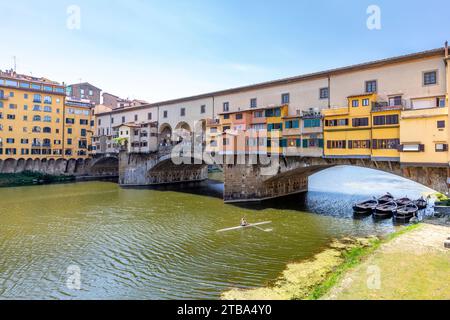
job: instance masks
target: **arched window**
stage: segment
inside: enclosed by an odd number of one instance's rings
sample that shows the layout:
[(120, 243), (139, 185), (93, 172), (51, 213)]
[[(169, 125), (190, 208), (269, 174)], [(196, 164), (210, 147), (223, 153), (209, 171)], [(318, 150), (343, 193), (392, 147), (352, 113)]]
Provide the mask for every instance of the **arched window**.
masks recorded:
[(32, 128), (32, 132), (35, 133), (40, 133), (41, 132), (41, 128), (39, 126), (35, 126)]
[(37, 122), (40, 121), (41, 121), (41, 116), (37, 115), (33, 116), (33, 121)]
[(49, 104), (53, 103), (52, 102), (52, 98), (49, 96), (45, 96), (44, 99), (44, 103)]
[(41, 103), (42, 102), (42, 98), (40, 94), (34, 94), (33, 102), (37, 103)]
[(51, 128), (49, 127), (44, 127), (43, 130), (44, 133), (51, 133)]
[(44, 116), (44, 122), (51, 122), (51, 117), (49, 116)]

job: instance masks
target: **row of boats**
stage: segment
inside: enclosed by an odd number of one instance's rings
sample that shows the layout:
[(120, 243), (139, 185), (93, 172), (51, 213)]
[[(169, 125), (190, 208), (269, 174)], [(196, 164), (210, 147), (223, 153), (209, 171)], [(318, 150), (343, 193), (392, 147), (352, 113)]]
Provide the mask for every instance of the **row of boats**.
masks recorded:
[(395, 219), (402, 220), (408, 220), (414, 217), (417, 217), (419, 210), (427, 209), (428, 203), (423, 197), (417, 200), (412, 200), (406, 197), (405, 198), (395, 199), (389, 192), (387, 194), (377, 199), (376, 198), (356, 204), (353, 207), (354, 212), (358, 214), (372, 214), (375, 218), (384, 219), (395, 217)]

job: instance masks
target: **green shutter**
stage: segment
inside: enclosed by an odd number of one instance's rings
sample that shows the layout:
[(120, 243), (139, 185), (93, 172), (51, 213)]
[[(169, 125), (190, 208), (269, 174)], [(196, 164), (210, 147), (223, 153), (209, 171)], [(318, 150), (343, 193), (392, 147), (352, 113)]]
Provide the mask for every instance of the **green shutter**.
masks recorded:
[(308, 148), (309, 144), (309, 140), (305, 139), (303, 139), (303, 148)]
[(297, 147), (301, 147), (301, 139), (296, 139), (296, 145)]
[(319, 148), (323, 148), (324, 146), (324, 140), (322, 139), (320, 139), (318, 140), (319, 144)]

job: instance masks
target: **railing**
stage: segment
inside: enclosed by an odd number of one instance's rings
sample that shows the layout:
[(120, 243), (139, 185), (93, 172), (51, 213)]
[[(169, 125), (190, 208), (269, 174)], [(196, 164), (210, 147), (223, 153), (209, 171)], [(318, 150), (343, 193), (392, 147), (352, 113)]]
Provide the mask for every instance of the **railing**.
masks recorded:
[(407, 105), (406, 100), (402, 99), (400, 100), (396, 100), (391, 103), (389, 102), (373, 102), (372, 105), (372, 112), (388, 111), (393, 110), (402, 110), (407, 109)]

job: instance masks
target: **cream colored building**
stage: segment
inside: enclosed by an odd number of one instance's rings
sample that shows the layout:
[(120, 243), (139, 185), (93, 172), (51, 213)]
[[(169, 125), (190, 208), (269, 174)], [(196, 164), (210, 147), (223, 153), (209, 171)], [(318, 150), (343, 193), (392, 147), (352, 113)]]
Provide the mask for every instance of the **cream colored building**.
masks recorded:
[[(448, 106), (449, 76), (445, 47), (433, 50), (397, 57), (336, 69), (248, 86), (168, 101), (150, 104), (139, 107), (101, 113), (97, 114), (96, 139), (104, 139), (103, 147), (97, 149), (103, 152), (113, 152), (112, 143), (107, 142), (117, 134), (113, 128), (122, 123), (148, 121), (157, 121), (160, 136), (167, 137), (179, 127), (192, 129), (200, 120), (205, 127), (207, 119), (218, 120), (218, 115), (227, 112), (236, 112), (281, 105), (288, 105), (288, 116), (295, 116), (312, 109), (342, 108), (348, 106), (348, 97), (376, 93), (377, 103), (388, 103), (393, 97), (404, 101), (404, 109), (429, 108)], [(436, 85), (424, 85), (424, 76), (434, 72), (436, 79)], [(444, 117), (448, 117), (448, 112), (441, 108)], [(450, 137), (444, 137), (447, 142)]]

